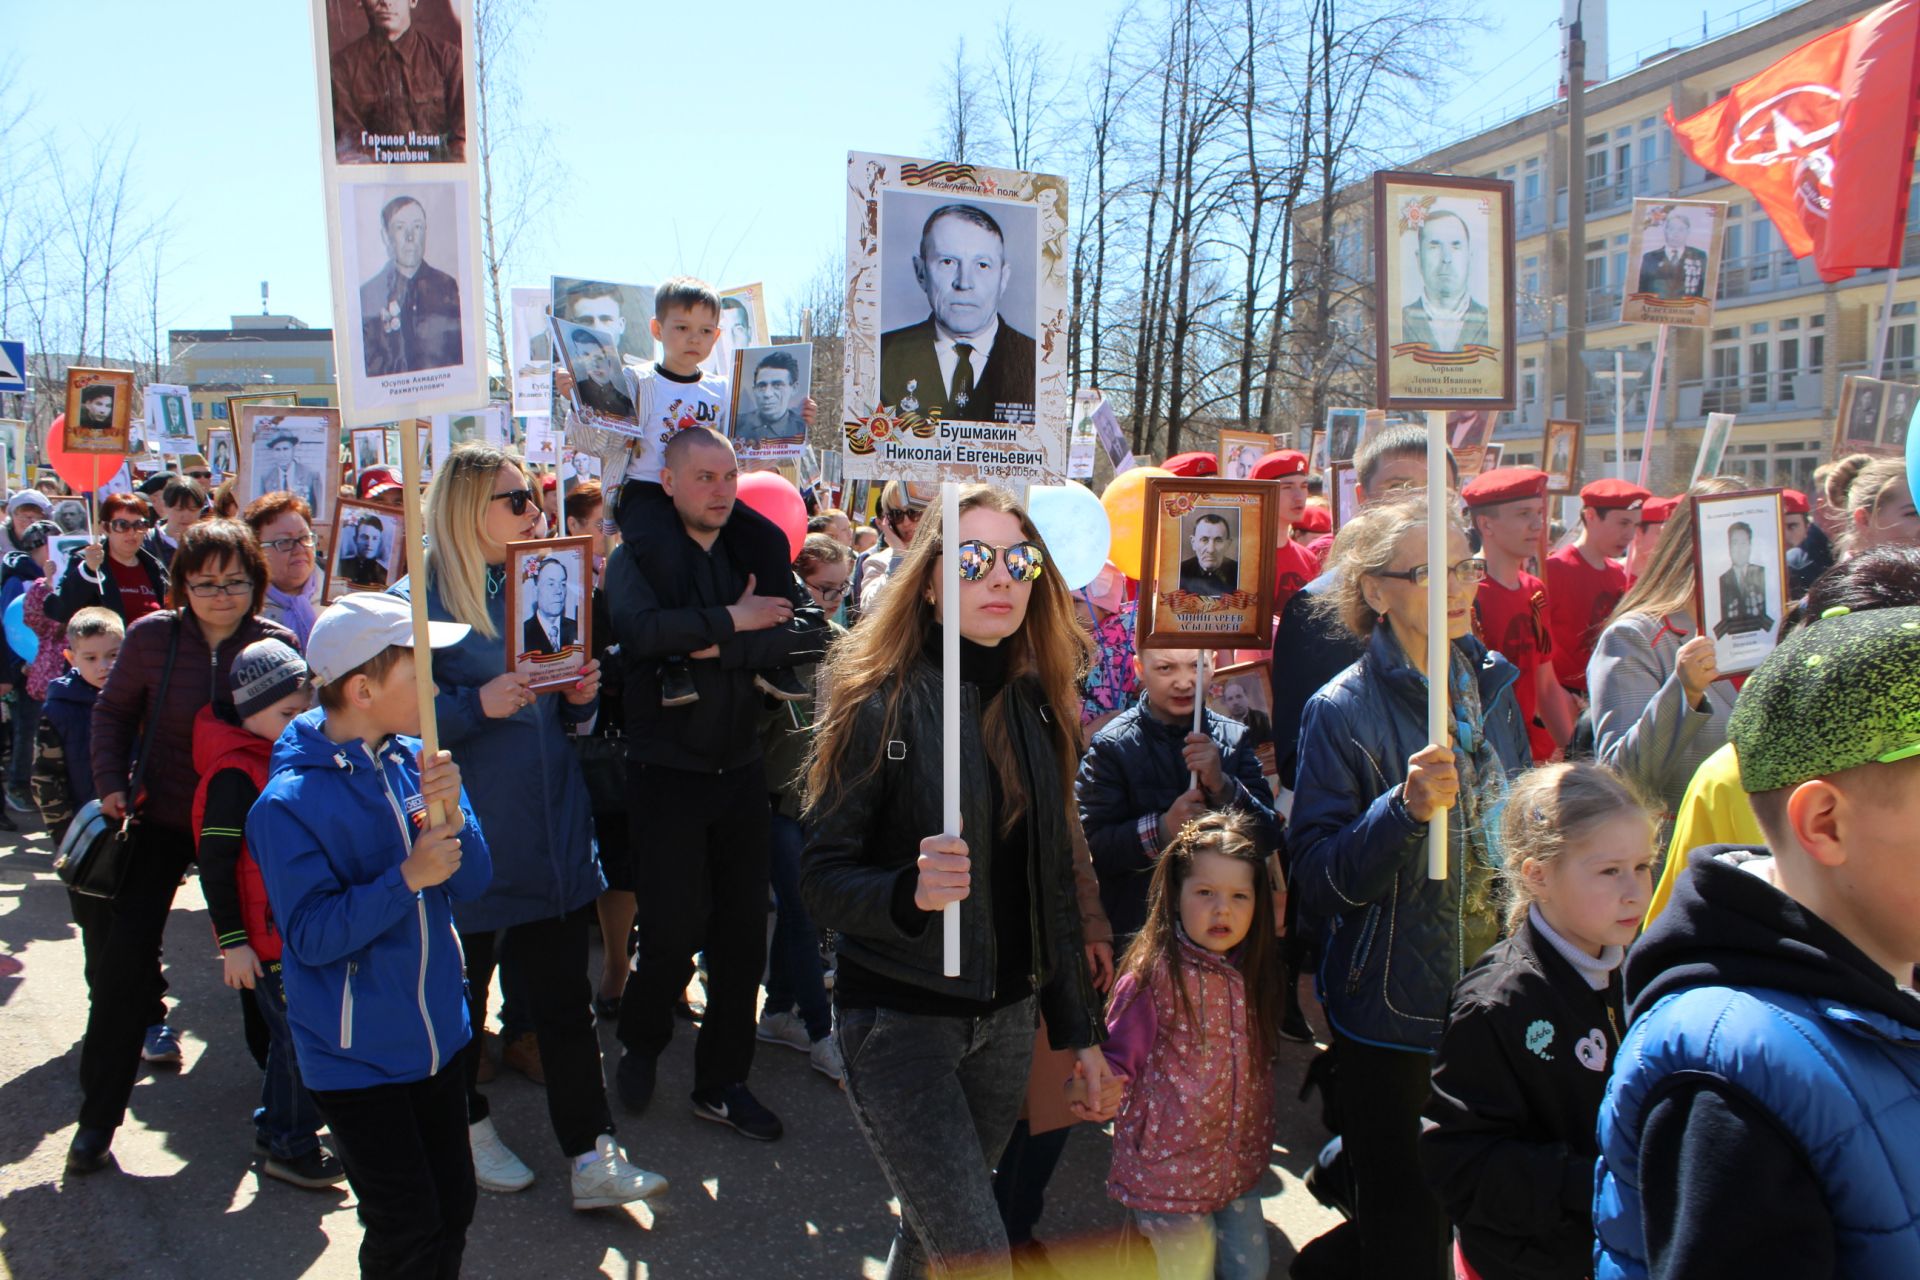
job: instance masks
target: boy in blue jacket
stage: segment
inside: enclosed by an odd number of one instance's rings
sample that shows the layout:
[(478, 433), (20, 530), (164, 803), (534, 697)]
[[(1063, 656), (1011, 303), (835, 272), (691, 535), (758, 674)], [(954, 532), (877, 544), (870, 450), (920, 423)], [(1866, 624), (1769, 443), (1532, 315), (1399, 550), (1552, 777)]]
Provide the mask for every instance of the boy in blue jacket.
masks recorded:
[[(246, 823), (246, 844), (255, 852), (282, 940), (282, 978), (300, 1073), (330, 1127), (365, 1229), (360, 1258), (363, 1276), (457, 1276), (476, 1197), (460, 1051), (471, 1037), (452, 903), (477, 898), (491, 881), (491, 859), (448, 752), (421, 761), (414, 653), (415, 637), (408, 602), (382, 593), (356, 593), (327, 608), (310, 633), (306, 659), (319, 685), (320, 706), (293, 720), (274, 747), (270, 776)], [(442, 649), (465, 638), (467, 625), (435, 622), (423, 640)], [(436, 804), (443, 814), (439, 825), (426, 825)]]

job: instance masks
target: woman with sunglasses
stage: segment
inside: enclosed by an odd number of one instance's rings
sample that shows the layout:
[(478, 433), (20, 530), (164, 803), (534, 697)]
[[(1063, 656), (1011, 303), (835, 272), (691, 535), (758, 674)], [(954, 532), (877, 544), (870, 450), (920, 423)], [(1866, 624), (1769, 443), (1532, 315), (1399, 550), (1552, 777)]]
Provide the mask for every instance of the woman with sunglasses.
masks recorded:
[(317, 540), (311, 528), (312, 511), (303, 498), (289, 492), (281, 491), (262, 495), (247, 506), (242, 518), (253, 531), (262, 548), (268, 573), (268, 587), (262, 615), (292, 630), (303, 647), (320, 611), (321, 574), (317, 572), (314, 550)]
[[(818, 722), (808, 776), (810, 836), (803, 859), (802, 891), (813, 922), (838, 934), (834, 1034), (854, 1115), (902, 1208), (885, 1275), (898, 1279), (974, 1265), (988, 1272), (1009, 1267), (1007, 1235), (993, 1196), (992, 1171), (1020, 1115), (1041, 1011), (1054, 1048), (1077, 1050), (1078, 1065), (1113, 1102), (1075, 879), (1075, 846), (1082, 846), (1072, 786), (1079, 753), (1077, 681), (1088, 660), (1088, 640), (1023, 508), (1004, 490), (968, 487), (951, 543), (930, 509), (872, 615), (829, 651), (820, 679), (833, 692)], [(949, 839), (942, 832), (942, 615), (956, 619), (962, 639), (962, 836)], [(961, 976), (943, 977), (943, 907), (960, 902)], [(942, 554), (959, 555), (959, 599), (942, 601)]]
[(145, 499), (132, 493), (109, 494), (100, 503), (96, 532), (106, 535), (69, 554), (67, 565), (46, 605), (46, 615), (63, 624), (84, 607), (103, 606), (119, 614), (128, 626), (162, 607), (169, 596), (169, 567), (143, 544), (153, 526), (153, 510)]
[(914, 539), (926, 511), (925, 503), (916, 498), (904, 482), (893, 480), (883, 485), (877, 524), (884, 545), (866, 554), (859, 561), (853, 576), (849, 606), (850, 615), (854, 622), (876, 607), (881, 591), (904, 562), (907, 549)]
[[(148, 612), (128, 625), (123, 646), (92, 713), (91, 767), (104, 812), (116, 821), (133, 813), (132, 844), (124, 885), (111, 903), (72, 895), (81, 928), (99, 943), (89, 947), (90, 1012), (79, 1064), (83, 1101), (68, 1160), (69, 1172), (87, 1173), (105, 1166), (113, 1133), (122, 1122), (140, 1059), (178, 1063), (181, 1052), (158, 1018), (166, 988), (159, 961), (162, 937), (175, 892), (194, 855), (192, 803), (199, 779), (192, 748), (194, 719), (214, 700), (231, 700), (231, 669), (238, 654), (251, 642), (269, 638), (296, 645), (292, 632), (259, 616), (267, 587), (267, 570), (251, 530), (236, 521), (214, 520), (191, 525), (175, 554), (167, 609)], [(117, 529), (137, 500), (118, 495), (104, 502), (110, 540), (140, 537), (144, 530)], [(139, 795), (128, 794), (137, 756), (144, 751), (147, 759)]]
[[(453, 752), (494, 857), (492, 882), (482, 898), (456, 906), (475, 1032), (485, 1024), (490, 984), (501, 948), (512, 951), (537, 1038), (550, 1122), (570, 1171), (575, 1208), (607, 1207), (656, 1194), (666, 1181), (626, 1162), (614, 1143), (587, 974), (589, 929), (605, 882), (594, 848), (590, 797), (568, 734), (593, 726), (599, 703), (600, 665), (591, 659), (570, 686), (537, 694), (505, 664), (507, 543), (537, 538), (544, 518), (534, 484), (516, 456), (491, 445), (470, 442), (451, 451), (439, 464), (427, 494), (426, 606), (430, 619), (463, 623), (473, 629), (461, 643), (435, 653), (436, 715), (442, 745)], [(530, 1184), (535, 1174), (508, 1149), (493, 1126), (488, 1100), (477, 1088), (483, 1037), (476, 1033), (466, 1049), (470, 1136), (477, 1182), (489, 1191), (515, 1192)], [(409, 578), (391, 590), (403, 596), (416, 586)]]
[[(1341, 1130), (1356, 1186), (1355, 1220), (1364, 1274), (1434, 1280), (1446, 1274), (1447, 1219), (1422, 1179), (1417, 1148), (1433, 1053), (1444, 1029), (1452, 986), (1500, 934), (1494, 887), (1500, 862), (1496, 825), (1507, 778), (1531, 764), (1530, 747), (1512, 687), (1519, 671), (1471, 634), (1472, 607), (1485, 562), (1470, 557), (1464, 527), (1448, 517), (1447, 616), (1432, 620), (1428, 615), (1427, 498), (1421, 493), (1368, 506), (1341, 529), (1328, 568), (1335, 584), (1320, 606), (1366, 645), (1361, 657), (1307, 701), (1291, 829), (1294, 846), (1293, 885), (1303, 913), (1330, 921), (1320, 972), (1340, 1076)], [(1429, 742), (1427, 640), (1432, 626), (1444, 626), (1451, 641), (1449, 683), (1453, 742)], [(1425, 852), (1429, 822), (1444, 809), (1450, 832), (1448, 879), (1428, 879)]]

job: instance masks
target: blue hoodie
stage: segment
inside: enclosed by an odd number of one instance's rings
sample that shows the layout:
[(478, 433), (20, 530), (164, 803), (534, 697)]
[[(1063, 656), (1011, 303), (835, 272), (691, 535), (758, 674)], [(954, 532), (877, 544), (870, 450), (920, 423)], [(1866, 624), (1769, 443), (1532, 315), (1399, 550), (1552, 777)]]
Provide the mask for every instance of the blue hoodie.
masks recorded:
[(451, 904), (476, 899), (486, 890), (492, 874), (490, 852), (463, 791), (460, 867), (445, 883), (417, 892), (407, 889), (399, 868), (411, 851), (414, 829), (407, 815), (420, 807), (416, 738), (392, 737), (374, 754), (364, 742), (335, 743), (324, 734), (325, 710), (316, 707), (295, 719), (274, 745), (268, 782), (249, 814), (245, 837), (258, 862), (283, 939), (283, 977), (298, 1063), (309, 1089), (336, 1090), (419, 1081), (440, 1072), (471, 1039), (461, 954)]

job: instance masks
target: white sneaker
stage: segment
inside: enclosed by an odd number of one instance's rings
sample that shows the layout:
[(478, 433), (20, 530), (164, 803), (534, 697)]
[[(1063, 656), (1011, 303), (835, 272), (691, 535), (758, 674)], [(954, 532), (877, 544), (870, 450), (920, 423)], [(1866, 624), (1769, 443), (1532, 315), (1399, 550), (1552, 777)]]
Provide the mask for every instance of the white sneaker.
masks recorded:
[(603, 1134), (596, 1140), (595, 1157), (583, 1167), (576, 1165), (570, 1177), (574, 1210), (586, 1210), (613, 1207), (634, 1201), (648, 1199), (667, 1190), (670, 1183), (664, 1176), (638, 1168), (623, 1158), (611, 1134)]
[(487, 1118), (469, 1125), (470, 1143), (477, 1185), (483, 1189), (498, 1193), (510, 1193), (522, 1190), (534, 1181), (535, 1173), (505, 1146), (491, 1119)]
[(803, 1022), (796, 1013), (789, 1011), (761, 1015), (756, 1030), (756, 1035), (759, 1040), (781, 1045), (802, 1052), (809, 1052), (812, 1043)]
[(838, 1082), (843, 1080), (844, 1072), (840, 1054), (831, 1036), (829, 1035), (811, 1043), (809, 1050), (810, 1061), (813, 1068), (830, 1079)]

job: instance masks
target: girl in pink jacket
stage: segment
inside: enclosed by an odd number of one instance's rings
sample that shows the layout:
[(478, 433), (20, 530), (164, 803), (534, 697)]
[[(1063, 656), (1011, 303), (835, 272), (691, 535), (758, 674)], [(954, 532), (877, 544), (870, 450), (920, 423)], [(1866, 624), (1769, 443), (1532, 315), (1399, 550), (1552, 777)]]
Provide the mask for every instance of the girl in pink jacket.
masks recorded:
[[(1108, 1194), (1130, 1210), (1154, 1249), (1160, 1277), (1229, 1280), (1267, 1276), (1268, 1246), (1257, 1187), (1267, 1168), (1272, 1137), (1272, 1080), (1281, 992), (1272, 898), (1265, 866), (1240, 816), (1214, 812), (1188, 823), (1159, 858), (1151, 884), (1147, 922), (1125, 953), (1109, 1013), (1105, 1056), (1126, 1087), (1117, 1110)], [(1077, 1067), (1067, 1095), (1083, 1118), (1105, 1120), (1101, 1099), (1090, 1098)]]

